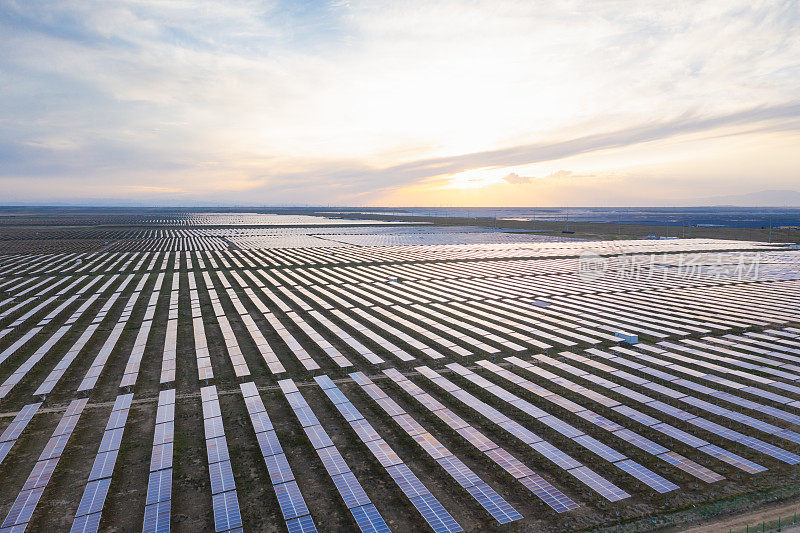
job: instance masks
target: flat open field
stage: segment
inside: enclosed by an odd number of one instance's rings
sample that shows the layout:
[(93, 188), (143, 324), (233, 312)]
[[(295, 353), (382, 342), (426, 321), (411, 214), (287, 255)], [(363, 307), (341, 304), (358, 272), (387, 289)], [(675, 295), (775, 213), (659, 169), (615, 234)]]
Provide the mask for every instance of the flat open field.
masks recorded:
[(783, 245), (737, 239), (607, 240), (601, 234), (513, 233), (467, 225), (450, 226), (254, 213), (72, 213), (64, 215), (31, 212), (0, 218), (0, 480), (1, 531), (543, 531), (638, 530), (692, 521), (721, 510), (727, 513), (758, 508), (768, 499), (796, 498), (800, 452), (800, 252)]

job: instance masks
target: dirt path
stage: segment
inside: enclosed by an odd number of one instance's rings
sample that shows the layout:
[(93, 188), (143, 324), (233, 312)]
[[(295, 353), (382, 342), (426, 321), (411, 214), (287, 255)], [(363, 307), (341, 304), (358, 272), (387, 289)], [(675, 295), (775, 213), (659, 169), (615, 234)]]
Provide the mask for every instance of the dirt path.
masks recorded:
[[(779, 517), (788, 516), (796, 512), (798, 513), (798, 521), (800, 521), (800, 498), (792, 501), (768, 505), (759, 509), (717, 519), (713, 519), (689, 526), (674, 526), (657, 530), (661, 533), (671, 533), (675, 532), (690, 533), (716, 533), (743, 528), (748, 524), (753, 526), (762, 522), (775, 520)], [(754, 533), (759, 530), (751, 528)], [(783, 531), (790, 530), (784, 527)], [(791, 530), (797, 530), (797, 528), (792, 528)]]

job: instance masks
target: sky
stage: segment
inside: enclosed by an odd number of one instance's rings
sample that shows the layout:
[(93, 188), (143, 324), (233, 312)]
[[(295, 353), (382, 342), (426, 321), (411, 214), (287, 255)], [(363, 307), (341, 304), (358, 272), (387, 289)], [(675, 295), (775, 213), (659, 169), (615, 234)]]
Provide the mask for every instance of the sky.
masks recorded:
[(198, 205), (599, 206), (691, 204), (699, 199), (767, 190), (800, 190), (800, 1), (647, 1), (564, 0), (557, 2), (491, 0), (332, 2), (205, 0), (0, 0), (0, 203), (137, 203), (151, 205)]

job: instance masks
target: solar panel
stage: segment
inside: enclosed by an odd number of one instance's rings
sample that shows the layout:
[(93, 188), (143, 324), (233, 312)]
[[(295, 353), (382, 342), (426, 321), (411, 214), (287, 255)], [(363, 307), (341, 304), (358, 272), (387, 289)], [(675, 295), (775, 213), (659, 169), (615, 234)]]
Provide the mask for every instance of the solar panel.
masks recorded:
[(256, 433), (273, 430), (273, 426), (266, 412), (260, 412), (256, 413), (251, 413), (250, 416), (253, 427)]
[(425, 430), (422, 426), (413, 419), (414, 418), (407, 414), (403, 414), (394, 416), (393, 418), (401, 427), (405, 431), (412, 437), (417, 434), (424, 432)]
[(443, 467), (462, 487), (466, 488), (483, 482), (474, 472), (473, 472), (459, 459), (454, 454), (437, 459), (437, 463)]
[(373, 504), (370, 504), (350, 509), (361, 531), (365, 533), (390, 533), (391, 531), (386, 524)]
[(619, 501), (630, 497), (630, 495), (604, 478), (585, 466), (569, 469), (569, 473), (588, 486), (607, 500), (611, 502)]
[(331, 477), (344, 473), (349, 472), (350, 470), (340, 453), (333, 445), (327, 448), (318, 449), (317, 452), (325, 467)]
[(546, 441), (541, 441), (531, 445), (532, 448), (542, 454), (546, 458), (555, 464), (567, 470), (581, 466), (582, 464), (567, 454)]
[(214, 513), (215, 529), (219, 532), (226, 531), (242, 527), (242, 523), (237, 494), (235, 490), (212, 495)]
[(623, 428), (622, 426), (590, 410), (585, 410), (577, 414), (577, 415), (602, 429), (613, 432)]
[(501, 448), (498, 448), (484, 452), (486, 455), (517, 479), (520, 479), (534, 474), (534, 472), (506, 451)]
[(320, 423), (314, 414), (310, 407), (302, 407), (294, 410), (296, 417), (303, 427), (315, 425), (320, 425)]
[(274, 489), (283, 515), (286, 521), (309, 514), (309, 513), (296, 481), (292, 481), (281, 484), (275, 485)]
[(454, 532), (464, 531), (461, 527), (445, 509), (441, 505), (435, 497), (430, 493), (410, 498), (413, 505), (417, 508), (424, 518), (436, 533), (443, 532)]
[(380, 438), (380, 436), (370, 423), (363, 419), (350, 422), (351, 427), (353, 428), (361, 440), (366, 443)]
[(657, 492), (664, 493), (679, 489), (679, 486), (669, 481), (636, 462), (629, 459), (615, 463), (616, 466), (625, 471)]
[(334, 385), (330, 388), (322, 389), (331, 401), (331, 402), (335, 404), (349, 403), (348, 398)]
[(90, 481), (87, 485), (84, 491), (75, 516), (80, 516), (95, 513), (102, 511), (103, 506), (111, 481), (110, 477), (100, 480)]
[(573, 439), (574, 441), (593, 453), (611, 462), (614, 462), (626, 459), (626, 456), (601, 442), (588, 435), (582, 435)]
[(685, 432), (679, 429), (664, 423), (663, 423), (652, 426), (652, 428), (673, 438), (689, 446), (697, 448), (707, 445), (708, 442)]
[(168, 533), (170, 529), (170, 506), (171, 502), (169, 500), (145, 506), (143, 529), (143, 533)]
[(713, 483), (725, 479), (725, 477), (697, 463), (686, 458), (675, 452), (669, 452), (659, 456), (659, 458), (707, 483)]
[(118, 453), (118, 450), (113, 450), (108, 452), (99, 453), (96, 458), (89, 476), (89, 481), (107, 477), (111, 477), (115, 464)]
[(146, 499), (146, 505), (157, 503), (171, 499), (172, 481), (172, 468), (153, 472), (150, 474)]
[(710, 455), (722, 461), (751, 474), (755, 474), (766, 471), (767, 468), (746, 459), (724, 449), (712, 444), (709, 444), (700, 448), (701, 451)]
[(669, 451), (668, 449), (634, 432), (627, 429), (621, 429), (614, 432), (614, 434), (626, 442), (648, 453), (656, 455)]
[(519, 479), (522, 484), (526, 486), (529, 490), (557, 513), (561, 513), (580, 507), (572, 500), (538, 475), (535, 474)]
[(743, 439), (739, 440), (739, 444), (747, 446), (764, 454), (768, 455), (788, 464), (793, 465), (800, 463), (800, 456), (785, 450), (781, 448), (770, 444), (753, 437), (746, 437)]
[(630, 407), (626, 405), (620, 405), (612, 408), (612, 410), (620, 414), (646, 426), (652, 426), (659, 423), (661, 421), (657, 419)]
[(227, 446), (226, 440), (224, 436), (219, 436), (221, 437), (210, 438), (206, 440), (206, 444), (208, 460), (209, 464), (213, 463), (228, 460), (230, 459), (229, 452)]
[(307, 515), (286, 521), (287, 528), (290, 533), (316, 533), (317, 530), (313, 521), (310, 515)]
[(347, 401), (343, 403), (336, 404), (336, 407), (345, 419), (346, 421), (350, 422), (364, 418), (351, 402)]
[(284, 453), (279, 453), (274, 455), (264, 457), (265, 462), (273, 485), (276, 485), (290, 481), (294, 479), (293, 474)]
[(385, 468), (402, 463), (402, 461), (384, 439), (377, 439), (365, 443), (376, 458), (381, 464)]
[(230, 461), (226, 460), (220, 462), (209, 464), (209, 470), (212, 494), (215, 494), (223, 492), (232, 491), (235, 487), (234, 479)]
[[(98, 531), (101, 515), (100, 511), (92, 514), (76, 517), (70, 530), (70, 533), (86, 533)], [(10, 532), (22, 531), (22, 528), (18, 529), (9, 529)]]
[(429, 491), (413, 473), (406, 464), (402, 463), (391, 466), (386, 469), (389, 474), (406, 496), (410, 498), (429, 493)]
[(350, 509), (371, 503), (369, 499), (353, 473), (349, 471), (338, 475), (331, 476), (342, 497), (347, 508)]
[(492, 516), (501, 525), (521, 519), (522, 515), (520, 514), (491, 488), (485, 483), (481, 483), (467, 488), (467, 490)]

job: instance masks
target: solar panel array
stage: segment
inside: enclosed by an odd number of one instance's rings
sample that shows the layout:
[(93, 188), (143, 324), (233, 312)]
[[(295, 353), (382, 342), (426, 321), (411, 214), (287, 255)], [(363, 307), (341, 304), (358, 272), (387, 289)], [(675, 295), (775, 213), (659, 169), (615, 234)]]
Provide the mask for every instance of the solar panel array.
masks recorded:
[(239, 385), (266, 465), (288, 530), (292, 532), (313, 532), (317, 530), (282, 448), (257, 388), (252, 381)]
[(107, 495), (123, 436), (133, 395), (129, 393), (117, 396), (108, 420), (79, 505), (71, 528), (71, 532), (94, 532), (98, 531), (104, 503)]
[(331, 380), (328, 376), (316, 376), (315, 380), (361, 440), (366, 446), (435, 532), (456, 532), (464, 530), (437, 499), (408, 467), (405, 463)]
[[(522, 515), (515, 510), (511, 505), (478, 476), (382, 390), (378, 387), (363, 372), (351, 373), (350, 376), (367, 394), (396, 423), (435, 461), (439, 464), (452, 479), (462, 487), (501, 525), (521, 519)], [(332, 383), (327, 376), (314, 378), (327, 391), (333, 391)], [(358, 431), (365, 431), (360, 425)]]
[(144, 512), (143, 527), (143, 533), (168, 533), (170, 529), (173, 468), (173, 455), (175, 428), (175, 389), (169, 389), (160, 391), (157, 405), (156, 420), (150, 464), (150, 471)]
[[(598, 413), (579, 405), (565, 405), (569, 400), (535, 385), (531, 382), (489, 361), (481, 360), (477, 364), (517, 385), (531, 393), (567, 410), (576, 416), (620, 438), (624, 441), (673, 465), (703, 481), (710, 483), (726, 479), (722, 476), (674, 452), (669, 452), (629, 429), (625, 429), (623, 434), (616, 434), (622, 427), (610, 421)], [(569, 438), (613, 463), (627, 459), (627, 457), (582, 432)], [(662, 492), (666, 487), (674, 491), (678, 486), (647, 474), (645, 483), (649, 485), (652, 479), (655, 491)], [(514, 396), (506, 400), (524, 412), (531, 404)], [(553, 379), (563, 386), (573, 385), (566, 380), (553, 375)], [(477, 375), (465, 369), (460, 371), (468, 379)], [(525, 365), (523, 361), (516, 358), (508, 358), (509, 361), (514, 361), (521, 365)], [(542, 418), (538, 412), (526, 412), (535, 418)], [(575, 392), (582, 393), (582, 390), (570, 387)], [(613, 408), (617, 408), (618, 403), (614, 402)], [(495, 385), (490, 385), (488, 391)]]
[(363, 533), (377, 533), (390, 531), (384, 520), (345, 461), (341, 454), (317, 419), (312, 410), (298, 389), (293, 380), (285, 379), (278, 382), (281, 389), (308, 438), (327, 471), (346, 507), (351, 512), (356, 524)]
[(19, 437), (43, 403), (41, 402), (25, 405), (16, 415), (10, 424), (4, 430), (0, 437), (0, 466), (9, 453)]
[[(576, 503), (505, 450), (493, 442), (446, 407), (438, 405), (430, 401), (429, 395), (398, 371), (393, 368), (386, 369), (382, 372), (417, 401), (441, 420), (492, 461), (522, 484), (559, 514), (579, 507)], [(408, 419), (400, 415), (397, 420), (404, 427), (414, 428)]]
[(235, 482), (232, 469), (216, 387), (211, 385), (200, 388), (201, 392), (206, 449), (208, 460), (208, 469), (210, 478), (215, 529), (216, 532), (241, 531), (242, 522)]
[(19, 532), (25, 530), (42, 495), (51, 478), (54, 471), (87, 403), (87, 399), (75, 399), (68, 406), (30, 473), (0, 527)]
[[(315, 530), (316, 507), (337, 513), (322, 500), (335, 487), (360, 529), (385, 531), (414, 508), (438, 531), (481, 526), (480, 519), (553, 529), (554, 513), (537, 513), (540, 499), (558, 513), (593, 505), (577, 523), (593, 528), (595, 516), (615, 520), (602, 501), (619, 501), (630, 518), (655, 502), (667, 512), (678, 506), (706, 502), (709, 484), (722, 485), (721, 494), (774, 487), (798, 461), (800, 389), (800, 304), (799, 252), (750, 243), (711, 240), (559, 242), (467, 228), (286, 227), (258, 228), (241, 225), (269, 219), (234, 215), (153, 218), (148, 227), (51, 228), (66, 239), (87, 235), (112, 241), (107, 247), (62, 244), (64, 252), (33, 254), (0, 253), (0, 453), (4, 527), (39, 528), (75, 514), (74, 531), (110, 529), (142, 520), (143, 531), (168, 531), (171, 525), (232, 532), (252, 523), (255, 529)], [(298, 390), (282, 381), (283, 391), (309, 442), (287, 441), (281, 429), (287, 412), (270, 402), (279, 376), (304, 389), (314, 378), (337, 409), (313, 411)], [(374, 472), (357, 479), (327, 432), (371, 453), (347, 459), (370, 473), (374, 457), (407, 497), (390, 506), (379, 492), (368, 498)], [(258, 445), (277, 500), (245, 489), (250, 458), (230, 459)], [(100, 440), (69, 440), (84, 404), (103, 414), (115, 402)], [(311, 454), (310, 443), (329, 476), (305, 487), (288, 464)], [(594, 250), (609, 266), (600, 279), (580, 275), (580, 253)], [(744, 249), (751, 268), (758, 248), (765, 275), (740, 278), (731, 273)], [(412, 402), (404, 407), (368, 375), (381, 369)], [(222, 424), (242, 418), (245, 405), (253, 430), (228, 441)], [(200, 442), (205, 443), (211, 491), (191, 463)], [(58, 458), (74, 448), (90, 479), (76, 479), (72, 465)], [(80, 432), (99, 436), (104, 417), (83, 417)], [(209, 500), (191, 505), (171, 494), (186, 487), (194, 499), (206, 491)], [(402, 442), (419, 449), (433, 471), (424, 473)], [(224, 415), (215, 394), (242, 394)], [(529, 501), (503, 489), (518, 482), (538, 498)], [(459, 458), (450, 438), (481, 453)], [(203, 438), (193, 399), (200, 390), (203, 409)], [(449, 502), (481, 512), (462, 519)], [(532, 449), (539, 474), (521, 462)], [(134, 389), (138, 416), (125, 419)], [(344, 396), (353, 380), (366, 395)], [(436, 388), (408, 373), (415, 366)], [(442, 364), (440, 372), (418, 365), (431, 361)], [(147, 489), (142, 485), (144, 462), (148, 462)], [(341, 416), (351, 428), (338, 435)], [(631, 263), (641, 276), (625, 277)], [(494, 439), (509, 439), (508, 449), (496, 445)], [(656, 252), (652, 265), (638, 260)], [(314, 386), (308, 398), (324, 395)], [(653, 501), (653, 492), (670, 496)], [(217, 223), (228, 227), (190, 227)]]

